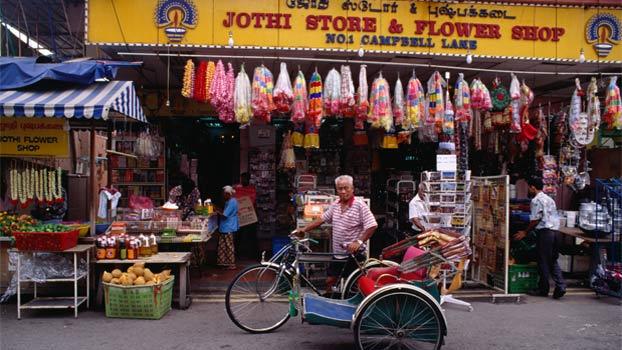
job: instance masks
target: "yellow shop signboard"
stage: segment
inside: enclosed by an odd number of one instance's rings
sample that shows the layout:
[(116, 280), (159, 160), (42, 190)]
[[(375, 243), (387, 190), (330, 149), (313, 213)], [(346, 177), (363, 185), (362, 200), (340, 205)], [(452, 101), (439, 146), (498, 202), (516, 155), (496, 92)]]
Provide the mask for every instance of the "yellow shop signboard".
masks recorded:
[(5, 156), (45, 156), (68, 157), (68, 132), (65, 126), (67, 121), (64, 119), (52, 118), (0, 117), (0, 155)]
[(622, 7), (614, 8), (568, 7), (513, 5), (490, 3), (454, 3), (415, 1), (279, 0), (159, 0), (136, 0), (130, 1), (88, 0), (86, 41), (90, 44), (115, 45), (175, 45), (195, 47), (244, 47), (352, 51), (363, 50), (399, 54), (465, 55), (470, 52), (475, 55), (492, 57), (555, 60), (577, 60), (582, 49), (587, 59), (611, 62), (622, 61)]

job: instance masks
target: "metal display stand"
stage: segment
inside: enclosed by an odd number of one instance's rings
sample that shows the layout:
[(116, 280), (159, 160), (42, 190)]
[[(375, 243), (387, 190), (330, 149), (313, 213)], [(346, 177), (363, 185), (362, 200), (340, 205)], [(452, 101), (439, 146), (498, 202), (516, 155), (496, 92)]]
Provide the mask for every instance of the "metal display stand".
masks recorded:
[[(17, 253), (17, 318), (21, 320), (21, 309), (61, 309), (70, 308), (74, 309), (74, 317), (77, 318), (78, 312), (78, 307), (85, 302), (89, 308), (89, 294), (90, 276), (89, 272), (90, 260), (90, 250), (95, 246), (91, 245), (80, 244), (75, 247), (60, 252), (28, 251), (22, 251), (15, 249), (10, 250)], [(32, 254), (34, 260), (37, 253), (73, 254), (73, 262), (74, 272), (73, 277), (67, 278), (55, 278), (47, 279), (43, 282), (38, 282), (34, 280), (21, 278), (21, 262), (22, 254)], [(69, 297), (39, 297), (37, 294), (37, 283), (49, 283), (51, 282), (73, 282), (74, 290), (73, 296)], [(30, 282), (34, 283), (34, 299), (27, 303), (21, 304), (21, 282)], [(78, 274), (78, 254), (86, 254), (86, 272), (82, 274)], [(79, 296), (78, 289), (78, 281), (86, 277), (86, 296)]]

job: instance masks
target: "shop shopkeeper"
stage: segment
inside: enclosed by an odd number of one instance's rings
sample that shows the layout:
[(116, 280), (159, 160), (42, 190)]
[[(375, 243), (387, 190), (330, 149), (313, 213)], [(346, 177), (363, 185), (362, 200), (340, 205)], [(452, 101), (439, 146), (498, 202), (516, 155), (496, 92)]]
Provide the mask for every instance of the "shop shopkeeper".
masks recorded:
[(223, 186), (223, 196), (225, 201), (224, 210), (216, 210), (220, 217), (219, 230), (220, 234), (218, 243), (217, 262), (218, 265), (231, 269), (235, 269), (235, 259), (234, 234), (239, 230), (238, 215), (238, 201), (234, 198), (235, 190), (230, 186)]
[(189, 215), (194, 214), (194, 206), (200, 198), (200, 193), (194, 182), (189, 178), (182, 174), (172, 177), (177, 185), (170, 190), (169, 195), (169, 203), (175, 203), (182, 212), (182, 220), (186, 220)]

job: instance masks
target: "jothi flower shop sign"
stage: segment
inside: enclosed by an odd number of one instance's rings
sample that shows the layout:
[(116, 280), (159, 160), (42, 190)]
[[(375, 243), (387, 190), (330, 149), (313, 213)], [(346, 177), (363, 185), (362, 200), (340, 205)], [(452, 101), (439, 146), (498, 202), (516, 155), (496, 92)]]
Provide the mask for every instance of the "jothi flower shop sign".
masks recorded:
[(65, 119), (52, 118), (0, 117), (0, 155), (5, 156), (45, 156), (68, 157), (68, 133)]
[[(492, 57), (555, 60), (577, 60), (583, 48), (587, 60), (622, 61), (622, 45), (618, 44), (615, 28), (622, 17), (622, 8), (539, 5), (525, 5), (489, 2), (485, 3), (369, 0), (352, 1), (346, 0), (166, 0), (138, 0), (113, 2), (106, 0), (89, 0), (86, 9), (86, 44), (151, 46), (168, 44), (191, 47), (228, 47), (231, 36), (234, 47), (357, 52), (361, 48), (368, 52), (380, 52), (393, 54), (460, 55), (472, 54)], [(588, 48), (595, 39), (585, 35), (586, 28), (601, 24), (605, 33), (598, 34), (611, 46), (606, 56)], [(608, 21), (593, 22), (596, 14)]]

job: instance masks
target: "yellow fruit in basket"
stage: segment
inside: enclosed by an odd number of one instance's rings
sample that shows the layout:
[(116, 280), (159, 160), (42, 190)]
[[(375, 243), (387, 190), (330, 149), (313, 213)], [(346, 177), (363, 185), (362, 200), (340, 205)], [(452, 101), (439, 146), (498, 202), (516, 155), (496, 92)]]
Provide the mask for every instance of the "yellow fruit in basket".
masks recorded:
[(134, 267), (133, 272), (136, 276), (143, 276), (144, 274), (144, 268), (142, 267)]
[(138, 277), (134, 282), (134, 285), (144, 285), (146, 283), (144, 278), (141, 276), (142, 277)]
[(117, 278), (113, 278), (110, 282), (110, 283), (115, 284), (120, 284), (120, 280)]
[(129, 272), (128, 275), (128, 277), (132, 279), (133, 280), (134, 280), (138, 277), (135, 273), (131, 272)]
[(122, 271), (118, 269), (114, 269), (111, 274), (115, 278), (120, 278), (122, 275)]
[(124, 275), (119, 278), (121, 284), (126, 286), (127, 285), (132, 285), (133, 281), (129, 278), (126, 276)]
[(155, 285), (155, 281), (154, 280), (150, 280), (150, 281), (145, 282), (145, 285)]
[(127, 270), (127, 273), (132, 273), (134, 268), (132, 265), (131, 268), (130, 266)]
[(113, 278), (112, 274), (106, 271), (103, 274), (102, 279), (104, 282), (109, 283), (110, 283)]
[(161, 273), (161, 275), (166, 276), (170, 276), (171, 270), (169, 269), (165, 269), (167, 270), (163, 270)]
[(143, 276), (146, 281), (149, 281), (153, 279), (154, 278), (154, 274), (153, 273), (150, 269), (146, 268), (144, 270)]
[(145, 264), (144, 262), (138, 262), (134, 263), (133, 267), (135, 268), (137, 267), (144, 268)]

